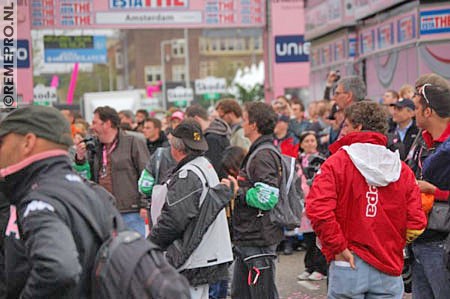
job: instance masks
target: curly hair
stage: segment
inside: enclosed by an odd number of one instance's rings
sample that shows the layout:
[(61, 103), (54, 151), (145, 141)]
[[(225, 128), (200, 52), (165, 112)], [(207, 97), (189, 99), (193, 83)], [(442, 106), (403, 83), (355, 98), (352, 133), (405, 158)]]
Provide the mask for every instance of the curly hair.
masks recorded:
[(109, 120), (111, 123), (111, 127), (114, 128), (119, 128), (120, 123), (120, 119), (118, 114), (116, 110), (113, 108), (109, 106), (101, 106), (103, 107), (98, 107), (94, 110), (94, 114), (96, 113), (98, 114), (101, 121), (105, 122)]
[(222, 110), (225, 114), (230, 112), (234, 114), (235, 114), (236, 117), (242, 117), (242, 109), (238, 102), (234, 99), (229, 98), (225, 99), (220, 100), (216, 106), (217, 111), (218, 110)]
[(385, 110), (381, 105), (377, 103), (372, 101), (365, 100), (363, 101), (354, 103), (345, 109), (344, 113), (349, 122), (354, 126), (362, 125), (362, 131), (372, 131), (384, 134), (387, 134), (388, 126), (388, 118), (387, 114)]
[(278, 119), (277, 115), (271, 106), (265, 103), (261, 102), (249, 102), (245, 104), (245, 110), (248, 114), (249, 123), (255, 123), (257, 128), (258, 132), (263, 135), (273, 134), (274, 129)]

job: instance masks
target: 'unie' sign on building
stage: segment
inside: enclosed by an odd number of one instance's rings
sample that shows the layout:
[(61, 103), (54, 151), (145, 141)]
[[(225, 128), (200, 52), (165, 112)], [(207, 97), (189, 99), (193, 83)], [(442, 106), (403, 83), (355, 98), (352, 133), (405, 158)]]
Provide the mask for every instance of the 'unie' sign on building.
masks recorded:
[(275, 36), (275, 59), (276, 63), (302, 62), (306, 62), (309, 61), (310, 42), (304, 42), (304, 35), (287, 35), (283, 36)]

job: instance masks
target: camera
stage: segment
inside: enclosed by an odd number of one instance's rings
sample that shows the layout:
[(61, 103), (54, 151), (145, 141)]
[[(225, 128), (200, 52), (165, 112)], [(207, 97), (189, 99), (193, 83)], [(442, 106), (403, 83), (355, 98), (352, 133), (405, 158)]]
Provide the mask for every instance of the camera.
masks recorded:
[(341, 77), (340, 70), (336, 70), (335, 72), (336, 76), (335, 82), (339, 81)]
[(308, 166), (303, 168), (303, 172), (307, 181), (307, 185), (311, 186), (315, 176), (319, 170), (321, 165), (324, 163), (326, 159), (318, 154), (314, 154), (308, 157)]
[(86, 149), (91, 152), (96, 152), (97, 147), (98, 143), (97, 139), (95, 137), (91, 136), (88, 136), (81, 141), (82, 143), (83, 141), (86, 145)]

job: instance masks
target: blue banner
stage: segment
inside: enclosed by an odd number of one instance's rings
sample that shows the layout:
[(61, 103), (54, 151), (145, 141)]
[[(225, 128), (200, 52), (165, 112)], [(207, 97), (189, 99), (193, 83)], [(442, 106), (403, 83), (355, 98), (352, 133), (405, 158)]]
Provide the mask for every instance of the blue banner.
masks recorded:
[(20, 68), (28, 68), (30, 67), (29, 42), (28, 40), (17, 40), (17, 67)]
[(442, 10), (420, 11), (420, 34), (423, 35), (429, 34), (446, 33), (450, 32), (450, 9), (440, 9)]
[(309, 61), (309, 55), (310, 43), (304, 41), (304, 35), (288, 35), (286, 36), (275, 36), (275, 59), (276, 63), (302, 62), (306, 62)]
[(60, 48), (44, 49), (44, 55), (46, 63), (86, 63), (103, 64), (107, 63), (107, 51), (106, 42), (107, 40), (105, 36), (93, 36), (93, 48)]

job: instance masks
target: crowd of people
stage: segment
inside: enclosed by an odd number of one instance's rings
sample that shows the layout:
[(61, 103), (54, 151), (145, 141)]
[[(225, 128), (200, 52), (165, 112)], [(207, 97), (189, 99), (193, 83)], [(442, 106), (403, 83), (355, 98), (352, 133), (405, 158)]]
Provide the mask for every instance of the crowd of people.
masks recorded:
[[(9, 113), (0, 124), (0, 189), (2, 216), (0, 298), (95, 298), (91, 282), (95, 255), (102, 243), (82, 216), (62, 199), (55, 200), (60, 194), (81, 202), (91, 211), (106, 230), (113, 230), (112, 215), (166, 252), (166, 260), (188, 280), (191, 298), (279, 298), (275, 276), (277, 250), (289, 255), (300, 244), (306, 248), (304, 271), (297, 276), (299, 280), (328, 280), (328, 298), (402, 298), (405, 291), (412, 292), (413, 298), (450, 298), (450, 274), (446, 258), (448, 254), (450, 223), (449, 202), (450, 82), (436, 74), (427, 74), (418, 78), (414, 85), (405, 85), (399, 91), (387, 90), (380, 101), (367, 99), (365, 82), (358, 76), (341, 77), (335, 72), (329, 72), (323, 100), (310, 102), (307, 108), (300, 99), (289, 96), (278, 96), (270, 105), (259, 100), (242, 104), (230, 98), (220, 100), (211, 113), (200, 105), (193, 105), (184, 110), (171, 108), (161, 119), (145, 110), (119, 112), (108, 106), (96, 107), (91, 125), (73, 111), (35, 106), (24, 107)], [(302, 193), (298, 199), (304, 206), (301, 223), (294, 231), (273, 222), (270, 211), (281, 199), (283, 161), (268, 145), (294, 159)]]

